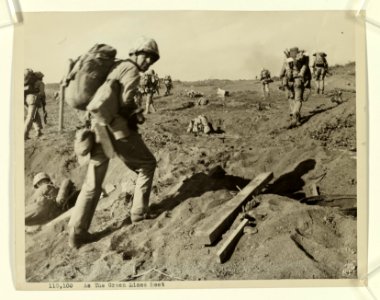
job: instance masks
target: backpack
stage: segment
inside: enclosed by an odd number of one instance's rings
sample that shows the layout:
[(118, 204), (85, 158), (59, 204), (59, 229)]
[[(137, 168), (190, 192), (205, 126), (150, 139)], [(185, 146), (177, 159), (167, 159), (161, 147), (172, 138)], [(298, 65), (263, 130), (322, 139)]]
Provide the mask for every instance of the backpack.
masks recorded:
[(270, 78), (270, 74), (268, 70), (265, 69), (261, 71), (261, 78), (263, 79)]
[(70, 64), (70, 68), (68, 73), (64, 80), (65, 90), (65, 100), (67, 104), (76, 109), (85, 110), (97, 90), (105, 81), (108, 75), (115, 65), (115, 59), (117, 50), (110, 46), (105, 44), (95, 44), (88, 52), (77, 58), (77, 60)]
[(315, 59), (315, 64), (318, 65), (324, 66), (326, 63), (326, 58), (324, 57), (328, 56), (323, 52), (319, 52), (315, 54), (316, 58)]
[(24, 90), (27, 94), (31, 93), (35, 93), (39, 92), (38, 89), (36, 89), (35, 85), (38, 80), (38, 78), (32, 69), (25, 69), (24, 74)]

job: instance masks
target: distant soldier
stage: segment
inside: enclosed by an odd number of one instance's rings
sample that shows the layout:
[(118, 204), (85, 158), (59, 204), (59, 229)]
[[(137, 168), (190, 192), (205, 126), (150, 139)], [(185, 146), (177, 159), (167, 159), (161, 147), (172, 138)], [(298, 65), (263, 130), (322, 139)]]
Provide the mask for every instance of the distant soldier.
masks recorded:
[(146, 96), (146, 106), (145, 113), (148, 114), (152, 111), (155, 114), (156, 110), (153, 103), (153, 98), (154, 94), (156, 91), (157, 84), (156, 83), (155, 74), (154, 70), (149, 70), (151, 71), (146, 72), (142, 78), (141, 84), (143, 92)]
[(154, 72), (154, 70), (152, 70), (153, 74), (153, 82), (155, 93), (157, 93), (157, 95), (159, 95), (160, 83), (160, 79), (157, 73)]
[(304, 98), (305, 83), (308, 84), (307, 75), (309, 66), (308, 65), (308, 57), (304, 55), (304, 52), (299, 50), (298, 47), (295, 47), (285, 51), (286, 59), (283, 65), (282, 69), (280, 73), (280, 77), (282, 80), (283, 87), (287, 90), (287, 96), (289, 103), (291, 120), (290, 127), (300, 126), (300, 112)]
[(169, 75), (168, 75), (164, 77), (164, 80), (165, 90), (166, 88), (165, 92), (165, 96), (171, 95), (170, 94), (170, 92), (173, 87), (172, 82), (171, 76)]
[(33, 124), (33, 126), (37, 133), (37, 137), (42, 136), (42, 125), (41, 118), (38, 111), (42, 107), (44, 117), (45, 125), (47, 118), (47, 113), (45, 108), (46, 104), (45, 86), (43, 80), (44, 74), (40, 72), (34, 72), (30, 69), (26, 69), (24, 75), (24, 104), (27, 110), (24, 129), (24, 140), (29, 139), (29, 132)]
[(49, 175), (41, 171), (40, 173), (36, 174), (33, 180), (33, 185), (35, 192), (32, 197), (32, 204), (26, 208), (25, 221), (25, 225), (29, 226), (45, 224), (58, 216), (69, 208), (74, 205), (75, 199), (77, 192), (73, 184), (70, 180), (66, 179), (63, 181), (60, 188), (54, 185)]
[(272, 78), (271, 80), (271, 75), (269, 71), (263, 67), (260, 74), (260, 80), (262, 83), (262, 87), (263, 97), (264, 99), (270, 96), (269, 85), (269, 83), (273, 82)]
[(324, 79), (326, 75), (328, 72), (328, 64), (326, 59), (327, 55), (326, 53), (322, 52), (318, 52), (313, 54), (314, 58), (314, 61), (312, 66), (313, 68), (313, 74), (317, 84), (317, 93), (320, 94), (324, 94)]

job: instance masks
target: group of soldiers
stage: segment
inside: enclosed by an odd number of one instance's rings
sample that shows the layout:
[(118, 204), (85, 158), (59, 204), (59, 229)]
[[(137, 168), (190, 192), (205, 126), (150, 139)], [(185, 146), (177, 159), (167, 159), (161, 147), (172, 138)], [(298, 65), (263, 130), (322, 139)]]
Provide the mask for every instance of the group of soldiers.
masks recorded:
[[(102, 184), (106, 175), (110, 159), (115, 155), (130, 169), (135, 172), (137, 176), (130, 216), (131, 221), (135, 223), (150, 218), (149, 204), (154, 174), (157, 164), (155, 157), (146, 145), (138, 131), (138, 126), (146, 120), (140, 117), (142, 113), (142, 97), (146, 94), (146, 114), (155, 109), (153, 103), (153, 95), (159, 92), (159, 77), (153, 70), (147, 71), (160, 57), (158, 46), (155, 40), (143, 37), (137, 40), (129, 53), (129, 59), (122, 61), (113, 68), (107, 76), (106, 82), (119, 82), (121, 93), (117, 93), (116, 99), (111, 98), (109, 105), (103, 108), (93, 115), (90, 126), (83, 130), (90, 134), (82, 135), (78, 142), (85, 146), (81, 151), (89, 157), (87, 174), (75, 203), (68, 226), (69, 236), (69, 245), (74, 248), (78, 248), (83, 244), (93, 241), (94, 237), (89, 230), (96, 208), (102, 192)], [(307, 72), (308, 66), (307, 54), (297, 48), (293, 48), (285, 52), (286, 58), (281, 74), (282, 83), (286, 87), (291, 108), (291, 114), (295, 125), (299, 123), (301, 105), (305, 88), (310, 88), (311, 75)], [(58, 189), (47, 174), (41, 173), (36, 175), (33, 184), (37, 194), (36, 207), (27, 215), (26, 224), (36, 224), (39, 212), (45, 212), (39, 207), (48, 201), (53, 215), (58, 214), (67, 207), (67, 203), (74, 204), (68, 200), (75, 191), (72, 185), (65, 185), (63, 189)], [(41, 120), (35, 112), (41, 107), (45, 114), (45, 97), (42, 79), (44, 74), (27, 70), (25, 77), (24, 101), (28, 110), (25, 127), (25, 139), (32, 124), (36, 124), (37, 135), (41, 135)], [(205, 132), (211, 130), (211, 125), (204, 116), (200, 116), (188, 125), (191, 131), (195, 124), (197, 129)], [(314, 74), (323, 81), (327, 68), (315, 63), (314, 68)], [(270, 74), (269, 70), (262, 78), (263, 90), (269, 94)], [(166, 75), (163, 81), (166, 88), (165, 95), (169, 95), (172, 87), (172, 79)], [(104, 100), (93, 97), (90, 103), (86, 108), (88, 113), (94, 113), (90, 108), (92, 102)], [(318, 86), (319, 91), (323, 93), (323, 84)], [(113, 152), (112, 156), (108, 150), (111, 144)], [(31, 71), (34, 75), (33, 80), (29, 79)]]
[[(309, 53), (296, 47), (284, 50), (285, 58), (280, 74), (281, 85), (280, 89), (287, 91), (287, 98), (289, 102), (290, 112), (290, 128), (299, 126), (301, 123), (301, 117), (300, 113), (304, 96), (305, 89), (311, 89), (312, 73), (316, 82), (316, 88), (317, 94), (324, 94), (324, 81), (325, 77), (328, 72), (328, 64), (326, 58), (327, 54), (323, 52), (317, 52), (313, 54), (314, 58), (313, 62), (311, 66), (314, 72), (311, 72), (309, 64), (310, 60)], [(269, 83), (273, 82), (270, 73), (267, 69), (263, 68), (260, 75), (260, 80), (262, 83), (263, 98), (269, 97)]]
[[(143, 106), (143, 96), (147, 97), (146, 98), (145, 113), (147, 114), (156, 112), (156, 108), (155, 108), (153, 100), (154, 94), (159, 95), (160, 85), (161, 81), (157, 73), (152, 69), (147, 72), (145, 72), (141, 79), (140, 85), (138, 89), (138, 93), (136, 94), (135, 99), (136, 103), (141, 107)], [(170, 75), (166, 75), (162, 80), (165, 87), (165, 91), (164, 96), (169, 96), (172, 88), (173, 88), (172, 80)]]

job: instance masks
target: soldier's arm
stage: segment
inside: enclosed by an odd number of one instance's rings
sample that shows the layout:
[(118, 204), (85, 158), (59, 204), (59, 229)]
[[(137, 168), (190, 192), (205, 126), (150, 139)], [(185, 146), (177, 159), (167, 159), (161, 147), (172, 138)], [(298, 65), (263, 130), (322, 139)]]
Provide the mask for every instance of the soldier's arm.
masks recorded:
[(307, 66), (305, 63), (301, 68), (300, 72), (299, 73), (299, 77), (304, 78), (306, 70), (307, 70)]
[(122, 104), (118, 114), (114, 116), (113, 121), (109, 125), (112, 132), (116, 140), (124, 139), (128, 137), (131, 131), (128, 126), (127, 119), (133, 115), (139, 108), (134, 100), (134, 98), (137, 92), (140, 80), (139, 72), (127, 65), (120, 65), (119, 69), (117, 70), (117, 74), (115, 74), (115, 78), (119, 80), (121, 88), (121, 100)]

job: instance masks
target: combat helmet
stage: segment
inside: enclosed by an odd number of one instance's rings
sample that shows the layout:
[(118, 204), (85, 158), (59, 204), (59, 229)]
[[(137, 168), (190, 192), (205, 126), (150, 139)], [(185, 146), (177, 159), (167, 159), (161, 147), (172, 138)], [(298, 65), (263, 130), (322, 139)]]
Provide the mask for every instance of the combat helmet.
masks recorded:
[(42, 180), (47, 179), (50, 181), (51, 180), (48, 174), (44, 173), (45, 172), (41, 172), (37, 174), (36, 174), (33, 179), (33, 187), (36, 188), (37, 188), (37, 186)]
[(153, 57), (154, 62), (158, 60), (160, 58), (158, 46), (155, 40), (151, 38), (144, 37), (140, 37), (140, 38), (136, 40), (132, 48), (130, 49), (129, 54), (130, 55), (136, 54), (140, 52), (150, 53)]
[(44, 75), (42, 72), (38, 71), (34, 72), (34, 73), (36, 77), (37, 78), (41, 80), (43, 80), (41, 79), (45, 76)]

